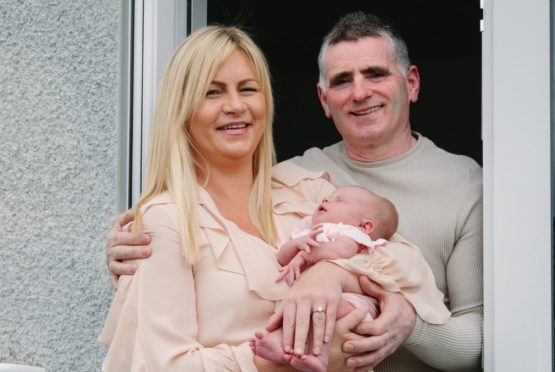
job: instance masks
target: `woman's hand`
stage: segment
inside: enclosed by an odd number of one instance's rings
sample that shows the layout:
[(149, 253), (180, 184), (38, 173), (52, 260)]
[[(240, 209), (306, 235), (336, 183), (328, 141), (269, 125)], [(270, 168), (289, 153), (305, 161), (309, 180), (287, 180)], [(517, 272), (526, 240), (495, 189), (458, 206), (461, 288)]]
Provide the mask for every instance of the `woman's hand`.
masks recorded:
[[(338, 331), (344, 334), (346, 339), (351, 339), (343, 344), (343, 351), (358, 354), (349, 358), (346, 363), (349, 368), (356, 367), (361, 370), (373, 368), (390, 355), (409, 337), (413, 330), (416, 319), (415, 310), (402, 294), (398, 293), (388, 292), (377, 284), (372, 282), (366, 276), (360, 276), (360, 288), (368, 295), (379, 300), (381, 314), (371, 322), (361, 322), (349, 314), (339, 321), (336, 327)], [(356, 334), (347, 331), (353, 328)]]
[(319, 355), (323, 342), (329, 342), (332, 338), (336, 318), (336, 314), (342, 292), (358, 284), (355, 276), (335, 264), (328, 262), (319, 262), (303, 273), (300, 278), (290, 290), (280, 309), (271, 317), (267, 326), (268, 331), (276, 330), (281, 324), (283, 329), (283, 344), (285, 352), (292, 352), (299, 356), (305, 353), (305, 347), (310, 326), (312, 326), (312, 354)]
[(146, 245), (150, 243), (150, 237), (146, 234), (139, 234), (123, 231), (123, 227), (134, 220), (134, 214), (131, 209), (120, 215), (118, 219), (114, 224), (107, 236), (106, 248), (107, 264), (109, 269), (112, 274), (112, 284), (116, 289), (119, 275), (133, 275), (137, 269), (137, 265), (125, 261), (149, 257), (151, 253), (151, 248)]

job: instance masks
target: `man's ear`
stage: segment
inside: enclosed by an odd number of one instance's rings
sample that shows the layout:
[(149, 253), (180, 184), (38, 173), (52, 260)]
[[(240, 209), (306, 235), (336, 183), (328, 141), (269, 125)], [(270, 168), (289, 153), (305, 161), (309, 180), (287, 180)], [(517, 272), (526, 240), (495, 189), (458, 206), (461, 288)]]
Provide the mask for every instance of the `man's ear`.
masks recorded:
[(420, 76), (417, 66), (411, 65), (408, 70), (407, 75), (406, 81), (407, 85), (409, 102), (413, 103), (417, 101), (418, 99), (420, 87)]
[(326, 93), (319, 83), (317, 85), (317, 93), (324, 111), (327, 118), (331, 118), (331, 113), (328, 106), (327, 96)]
[(366, 234), (370, 234), (375, 228), (375, 224), (373, 220), (365, 219), (359, 225), (359, 226)]

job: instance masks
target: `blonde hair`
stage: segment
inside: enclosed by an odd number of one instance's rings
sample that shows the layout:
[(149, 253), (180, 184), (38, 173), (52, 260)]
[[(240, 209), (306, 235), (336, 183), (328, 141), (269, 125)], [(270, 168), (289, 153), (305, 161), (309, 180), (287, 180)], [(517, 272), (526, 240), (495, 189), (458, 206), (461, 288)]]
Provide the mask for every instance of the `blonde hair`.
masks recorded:
[(274, 106), (268, 66), (265, 58), (261, 51), (246, 33), (235, 27), (215, 25), (201, 28), (187, 37), (174, 53), (166, 70), (159, 94), (153, 122), (152, 134), (143, 193), (135, 207), (136, 216), (134, 231), (140, 231), (142, 227), (140, 212), (140, 208), (155, 196), (165, 191), (169, 192), (173, 199), (178, 213), (178, 227), (181, 240), (182, 255), (189, 264), (195, 263), (199, 256), (199, 223), (197, 214), (198, 202), (196, 168), (208, 177), (208, 169), (192, 155), (197, 151), (190, 136), (190, 121), (206, 96), (208, 88), (220, 66), (233, 51), (240, 50), (249, 58), (255, 71), (266, 106), (266, 127), (253, 156), (253, 168), (254, 182), (249, 205), (249, 212), (251, 219), (265, 241), (273, 245), (277, 240), (277, 234), (273, 218), (271, 200), (271, 169), (275, 162), (275, 152), (273, 143), (272, 126)]

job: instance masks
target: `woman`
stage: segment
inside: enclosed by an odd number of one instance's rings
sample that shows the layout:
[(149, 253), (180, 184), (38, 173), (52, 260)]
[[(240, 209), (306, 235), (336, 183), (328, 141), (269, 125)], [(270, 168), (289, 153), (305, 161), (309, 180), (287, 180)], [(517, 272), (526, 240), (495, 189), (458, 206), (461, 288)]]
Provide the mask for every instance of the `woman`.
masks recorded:
[[(122, 277), (104, 329), (99, 340), (110, 347), (102, 370), (110, 371), (146, 370), (150, 371), (185, 370), (271, 370), (271, 364), (252, 355), (247, 342), (255, 331), (263, 328), (287, 289), (285, 284), (274, 282), (279, 267), (275, 255), (275, 245), (285, 238), (304, 207), (307, 215), (323, 196), (331, 192), (334, 188), (318, 175), (286, 167), (270, 183), (274, 155), (272, 132), (273, 101), (267, 65), (261, 52), (247, 35), (235, 28), (212, 26), (201, 29), (189, 36), (173, 55), (162, 84), (154, 120), (152, 139), (144, 191), (136, 207), (134, 230), (142, 230), (151, 235), (153, 256), (143, 262), (134, 277)], [(280, 215), (274, 221), (272, 208)]]

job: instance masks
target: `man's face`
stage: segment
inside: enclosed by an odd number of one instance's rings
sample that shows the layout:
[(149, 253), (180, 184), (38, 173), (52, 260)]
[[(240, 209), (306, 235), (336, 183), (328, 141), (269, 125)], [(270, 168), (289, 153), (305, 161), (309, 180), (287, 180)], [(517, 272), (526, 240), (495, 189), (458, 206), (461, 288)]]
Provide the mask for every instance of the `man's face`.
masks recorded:
[(333, 120), (345, 143), (347, 150), (366, 148), (370, 146), (395, 146), (395, 139), (410, 131), (409, 120), (409, 104), (417, 100), (419, 88), (419, 75), (416, 66), (411, 66), (403, 75), (390, 50), (390, 44), (386, 39), (379, 37), (366, 37), (356, 41), (342, 42), (329, 46), (324, 59), (325, 86), (318, 85), (318, 93), (326, 115)]

